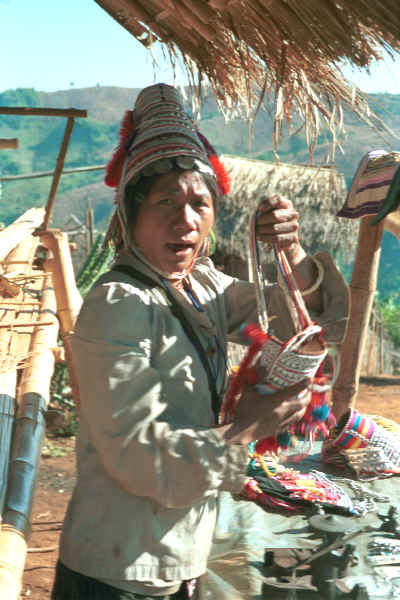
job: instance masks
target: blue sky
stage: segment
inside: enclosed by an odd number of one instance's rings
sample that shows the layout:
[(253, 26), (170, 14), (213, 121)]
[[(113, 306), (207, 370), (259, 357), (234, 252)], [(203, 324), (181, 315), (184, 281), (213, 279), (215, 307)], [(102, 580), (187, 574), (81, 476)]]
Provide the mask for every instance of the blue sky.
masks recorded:
[[(173, 76), (168, 61), (163, 60), (162, 52), (156, 48), (154, 52), (158, 65), (155, 77), (150, 53), (124, 29), (119, 25), (93, 0), (0, 0), (0, 53), (1, 59), (0, 82), (0, 92), (18, 87), (32, 87), (40, 91), (53, 91), (77, 87), (90, 87), (98, 84), (126, 87), (142, 87), (157, 81), (173, 84)], [(370, 76), (358, 70), (346, 69), (345, 74), (366, 92), (386, 92), (400, 94), (400, 57), (394, 62), (388, 58), (372, 67)], [(184, 80), (180, 74), (179, 82)]]

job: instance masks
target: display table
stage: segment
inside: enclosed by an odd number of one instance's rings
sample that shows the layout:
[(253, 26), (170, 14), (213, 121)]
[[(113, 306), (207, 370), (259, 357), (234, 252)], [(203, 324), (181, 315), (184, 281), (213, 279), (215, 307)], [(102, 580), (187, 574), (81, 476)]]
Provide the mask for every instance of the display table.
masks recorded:
[[(265, 586), (267, 572), (264, 568), (264, 556), (266, 549), (298, 549), (303, 556), (322, 545), (323, 539), (317, 537), (309, 525), (310, 510), (293, 513), (265, 509), (254, 502), (234, 498), (226, 492), (220, 494), (218, 519), (208, 571), (199, 581), (199, 600), (287, 600), (288, 589), (280, 590)], [(400, 599), (400, 563), (386, 567), (373, 567), (367, 558), (367, 545), (373, 539), (379, 539), (383, 536), (395, 538), (394, 534), (378, 531), (382, 526), (391, 506), (400, 510), (400, 476), (361, 482), (363, 488), (387, 495), (390, 501), (376, 503), (375, 510), (361, 517), (339, 517), (349, 523), (349, 530), (370, 527), (373, 531), (363, 532), (348, 542), (353, 545), (358, 564), (349, 566), (347, 575), (339, 581), (343, 597), (358, 584), (364, 585), (367, 595), (362, 598), (396, 598), (395, 589), (398, 585)], [(289, 465), (302, 472), (308, 472), (315, 469), (324, 473), (356, 480), (347, 469), (335, 469), (322, 463), (320, 455), (321, 445), (317, 443), (312, 453), (300, 463)], [(315, 588), (295, 592), (298, 600), (318, 600), (324, 598)], [(347, 485), (341, 484), (352, 498), (354, 494)], [(343, 552), (343, 546), (333, 554)], [(292, 555), (292, 564), (296, 561)]]

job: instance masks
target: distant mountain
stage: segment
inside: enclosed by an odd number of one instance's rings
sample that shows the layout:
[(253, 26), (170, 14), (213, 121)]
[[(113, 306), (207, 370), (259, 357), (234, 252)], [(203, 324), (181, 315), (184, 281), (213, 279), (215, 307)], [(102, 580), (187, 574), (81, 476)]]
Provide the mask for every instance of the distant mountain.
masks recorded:
[[(66, 159), (65, 168), (99, 165), (106, 163), (118, 141), (119, 124), (125, 111), (133, 107), (139, 88), (98, 87), (71, 89), (50, 93), (21, 88), (0, 93), (0, 106), (26, 106), (87, 109), (88, 119), (76, 119)], [(54, 169), (66, 122), (65, 118), (0, 115), (0, 138), (17, 137), (20, 143), (19, 150), (0, 150), (0, 175), (18, 175)], [(369, 97), (371, 105), (395, 135), (374, 131), (349, 112), (344, 113), (345, 134), (340, 141), (344, 155), (337, 148), (335, 162), (337, 170), (344, 173), (348, 186), (362, 156), (370, 149), (381, 148), (388, 150), (400, 149), (400, 95), (376, 94)], [(240, 155), (265, 160), (273, 160), (272, 127), (272, 107), (260, 110), (253, 124), (253, 135), (249, 136), (249, 126), (245, 119), (226, 122), (212, 99), (208, 98), (202, 107), (199, 127), (220, 153)], [(55, 225), (63, 225), (72, 213), (83, 221), (88, 197), (94, 209), (96, 226), (104, 229), (113, 205), (114, 192), (102, 184), (104, 173), (100, 172), (65, 175), (61, 178), (53, 221)], [(8, 224), (30, 206), (45, 205), (52, 178), (37, 178), (3, 183), (0, 210), (0, 221)], [(282, 162), (297, 163), (309, 163), (309, 156), (303, 130), (295, 136), (285, 127), (279, 149), (279, 157)], [(380, 282), (380, 288), (386, 290), (400, 289), (400, 278), (397, 274), (399, 261), (395, 254), (399, 247), (394, 237), (385, 234), (382, 264), (390, 265), (389, 271), (384, 277), (388, 284)], [(324, 165), (332, 147), (327, 133), (321, 133), (313, 155), (314, 163)], [(293, 131), (300, 125), (294, 118)]]

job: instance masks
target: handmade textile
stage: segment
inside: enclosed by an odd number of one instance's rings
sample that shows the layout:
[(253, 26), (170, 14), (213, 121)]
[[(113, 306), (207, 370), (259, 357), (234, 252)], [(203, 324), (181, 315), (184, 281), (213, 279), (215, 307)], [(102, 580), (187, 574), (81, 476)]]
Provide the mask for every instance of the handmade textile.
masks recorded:
[[(400, 217), (398, 214), (398, 209), (400, 204), (400, 169), (398, 168), (394, 176), (385, 200), (382, 207), (379, 212), (373, 220), (371, 224), (374, 225), (376, 224), (384, 218), (388, 220), (393, 220), (398, 226)], [(396, 215), (393, 213), (397, 213)]]
[[(338, 213), (338, 216), (355, 219), (367, 215), (379, 213), (385, 205), (384, 214), (392, 209), (392, 195), (391, 188), (392, 182), (400, 166), (400, 152), (388, 152), (384, 150), (373, 150), (366, 153), (362, 159), (354, 176), (343, 207)], [(390, 208), (385, 201), (390, 192), (390, 199)], [(398, 191), (399, 180), (396, 178), (395, 186)]]
[(395, 475), (400, 473), (400, 440), (398, 424), (389, 425), (389, 420), (383, 420), (380, 425), (375, 418), (368, 415), (364, 415), (351, 408), (341, 419), (329, 438), (324, 442), (322, 450), (322, 458), (324, 462), (340, 465), (348, 465), (360, 479), (364, 478)]
[(242, 492), (245, 497), (267, 508), (287, 510), (291, 512), (298, 512), (314, 504), (321, 505), (326, 511), (349, 515), (358, 514), (358, 510), (345, 490), (322, 473), (314, 470), (307, 473), (302, 473), (292, 468), (285, 468), (278, 464), (261, 465), (257, 459), (252, 459), (248, 471), (249, 477)]
[[(330, 414), (330, 409), (326, 393), (329, 386), (328, 378), (324, 375), (323, 362), (327, 354), (327, 347), (322, 335), (322, 328), (312, 322), (300, 293), (284, 252), (275, 246), (274, 250), (276, 259), (284, 285), (285, 299), (293, 302), (295, 309), (295, 334), (286, 343), (270, 333), (264, 290), (264, 284), (255, 232), (257, 213), (250, 220), (251, 259), (256, 293), (259, 325), (250, 324), (243, 328), (243, 334), (249, 341), (251, 345), (237, 372), (233, 376), (222, 409), (222, 421), (227, 422), (233, 420), (235, 407), (239, 399), (244, 382), (256, 385), (257, 393), (268, 394), (287, 387), (308, 378), (312, 379), (318, 373), (317, 380), (318, 387), (313, 390), (307, 410), (300, 423), (297, 427), (302, 434), (309, 436), (311, 449), (315, 434), (321, 433), (327, 434), (327, 422), (331, 426), (334, 421)], [(275, 452), (290, 445), (293, 426), (290, 431), (257, 441), (255, 453), (262, 455), (268, 451)], [(259, 377), (259, 368), (264, 368), (266, 373), (261, 381)]]

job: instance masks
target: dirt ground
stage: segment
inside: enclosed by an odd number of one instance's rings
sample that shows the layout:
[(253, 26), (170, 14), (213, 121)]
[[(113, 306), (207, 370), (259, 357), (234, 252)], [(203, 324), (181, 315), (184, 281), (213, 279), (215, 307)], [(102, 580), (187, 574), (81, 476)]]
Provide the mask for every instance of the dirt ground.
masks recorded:
[[(42, 456), (36, 489), (32, 513), (32, 534), (29, 541), (29, 550), (27, 556), (21, 598), (33, 600), (49, 600), (58, 552), (58, 542), (66, 507), (74, 485), (75, 477), (74, 438), (50, 438), (47, 445), (48, 455)], [(400, 397), (400, 377), (383, 376), (371, 378), (362, 378), (356, 407), (361, 412), (378, 415), (400, 421), (399, 411)]]

